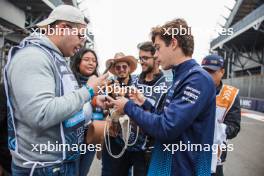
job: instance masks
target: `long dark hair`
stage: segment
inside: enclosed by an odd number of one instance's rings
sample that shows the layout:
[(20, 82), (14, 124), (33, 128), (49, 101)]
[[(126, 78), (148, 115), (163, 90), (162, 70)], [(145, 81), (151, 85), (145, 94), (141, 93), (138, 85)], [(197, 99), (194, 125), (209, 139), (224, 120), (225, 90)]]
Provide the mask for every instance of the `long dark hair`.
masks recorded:
[[(84, 55), (89, 52), (93, 54), (95, 56), (96, 62), (96, 67), (94, 71), (90, 76), (94, 75), (99, 76), (98, 69), (98, 59), (97, 55), (94, 50), (86, 48), (84, 48), (82, 49), (72, 57), (71, 68), (79, 84), (80, 84), (80, 75), (83, 75), (80, 72), (79, 65), (80, 67), (81, 60)], [(83, 76), (85, 76), (84, 74)]]

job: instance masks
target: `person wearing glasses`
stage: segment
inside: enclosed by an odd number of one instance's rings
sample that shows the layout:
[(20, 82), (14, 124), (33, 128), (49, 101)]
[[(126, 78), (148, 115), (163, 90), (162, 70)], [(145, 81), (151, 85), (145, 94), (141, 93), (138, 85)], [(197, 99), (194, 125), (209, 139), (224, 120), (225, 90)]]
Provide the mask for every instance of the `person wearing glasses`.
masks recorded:
[(110, 64), (112, 66), (109, 68), (109, 72), (113, 74), (120, 85), (121, 86), (128, 86), (132, 85), (133, 81), (133, 79), (136, 77), (131, 75), (136, 69), (137, 67), (137, 60), (132, 56), (125, 56), (125, 54), (121, 52), (117, 53), (116, 53), (113, 59), (110, 59), (106, 61), (106, 64), (107, 68)]
[[(83, 105), (92, 101), (92, 97), (96, 97), (96, 105), (103, 106), (105, 97), (101, 96), (95, 96), (98, 92), (98, 86), (102, 85), (106, 82), (107, 74), (99, 77), (93, 76), (80, 88), (72, 72), (66, 59), (77, 53), (79, 49), (84, 46), (85, 39), (79, 36), (81, 31), (85, 30), (89, 21), (78, 8), (67, 5), (60, 5), (53, 9), (48, 18), (37, 24), (38, 28), (49, 29), (53, 29), (54, 33), (36, 34), (36, 33), (27, 37), (17, 46), (12, 47), (9, 52), (8, 62), (5, 68), (5, 75), (4, 79), (7, 102), (9, 112), (8, 119), (8, 138), (9, 146), (12, 156), (12, 176), (22, 176), (63, 175), (67, 176), (79, 175), (79, 163), (80, 153), (79, 146), (84, 144), (84, 128), (86, 117)], [(63, 32), (70, 28), (69, 26), (75, 27), (69, 30), (70, 32)], [(74, 31), (78, 31), (78, 36)]]
[[(139, 55), (139, 62), (141, 66), (142, 70), (141, 74), (138, 77), (135, 82), (135, 87), (142, 92), (143, 92), (143, 94), (148, 100), (156, 109), (160, 108), (167, 92), (167, 91), (171, 85), (171, 81), (172, 80), (167, 77), (166, 78), (164, 74), (160, 69), (156, 57), (154, 57), (155, 51), (156, 51), (154, 46), (152, 42), (150, 41), (146, 41), (148, 42), (143, 42), (139, 44), (138, 43)], [(146, 164), (146, 170), (148, 169), (149, 161), (150, 163), (151, 153), (154, 147), (154, 138), (148, 135), (144, 135), (145, 139), (144, 144), (143, 142), (141, 146), (141, 150), (144, 149), (144, 152)]]
[[(134, 166), (134, 175), (145, 175), (145, 167), (144, 154), (141, 146), (137, 146), (136, 144), (126, 149), (124, 154), (119, 158), (115, 158), (111, 157), (104, 146), (102, 156), (102, 176), (108, 176), (112, 175), (115, 176), (123, 176), (128, 175), (131, 167)], [(119, 86), (124, 88), (129, 86), (133, 86), (137, 76), (131, 75), (137, 68), (137, 60), (132, 56), (125, 56), (122, 52), (116, 53), (114, 59), (109, 59), (106, 63), (106, 68), (111, 64), (109, 71), (111, 73), (115, 76), (115, 84)], [(112, 153), (116, 155), (120, 153), (124, 146), (123, 140), (121, 138), (121, 134), (120, 131), (116, 137), (110, 137), (111, 149)], [(132, 121), (132, 127), (129, 138), (129, 143), (133, 142), (135, 138), (137, 127)], [(144, 138), (140, 138), (140, 135), (137, 141), (143, 141), (144, 143)], [(128, 97), (128, 91), (126, 94), (122, 94), (126, 97)], [(140, 147), (139, 149), (135, 149), (135, 147)], [(119, 92), (114, 92), (117, 93)]]

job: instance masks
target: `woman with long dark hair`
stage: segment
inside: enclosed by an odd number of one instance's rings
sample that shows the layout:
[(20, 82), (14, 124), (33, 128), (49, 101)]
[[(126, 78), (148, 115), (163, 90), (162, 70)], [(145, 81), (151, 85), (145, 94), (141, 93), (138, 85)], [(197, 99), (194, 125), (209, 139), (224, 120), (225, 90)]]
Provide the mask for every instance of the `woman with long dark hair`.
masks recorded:
[(93, 75), (98, 76), (98, 59), (96, 54), (94, 50), (88, 49), (81, 49), (74, 57), (72, 63), (72, 70), (74, 74), (75, 75), (79, 85), (81, 86), (85, 83), (87, 83), (83, 81), (90, 79), (88, 78)]
[[(98, 59), (96, 54), (94, 50), (88, 49), (81, 49), (74, 57), (72, 60), (72, 66), (71, 64), (72, 70), (80, 87), (82, 87), (88, 81), (89, 77), (94, 76), (92, 75), (98, 76)], [(87, 176), (88, 173), (93, 160), (94, 159), (95, 151), (91, 151), (85, 150), (85, 154), (81, 154), (80, 161), (80, 176)], [(103, 120), (104, 117), (102, 108), (96, 107), (92, 107), (91, 104), (86, 104), (86, 105), (90, 110), (92, 117), (90, 117), (94, 120)], [(89, 126), (88, 128), (94, 128)]]

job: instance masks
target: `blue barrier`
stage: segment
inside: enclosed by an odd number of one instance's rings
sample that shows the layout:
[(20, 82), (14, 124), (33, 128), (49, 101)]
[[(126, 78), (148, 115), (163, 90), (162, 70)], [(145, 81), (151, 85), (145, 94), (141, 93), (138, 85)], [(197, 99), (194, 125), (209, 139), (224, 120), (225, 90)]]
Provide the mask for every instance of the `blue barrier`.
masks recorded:
[(262, 99), (251, 98), (245, 97), (240, 97), (240, 102), (241, 108), (243, 108), (256, 111), (263, 112), (264, 112), (264, 100)]

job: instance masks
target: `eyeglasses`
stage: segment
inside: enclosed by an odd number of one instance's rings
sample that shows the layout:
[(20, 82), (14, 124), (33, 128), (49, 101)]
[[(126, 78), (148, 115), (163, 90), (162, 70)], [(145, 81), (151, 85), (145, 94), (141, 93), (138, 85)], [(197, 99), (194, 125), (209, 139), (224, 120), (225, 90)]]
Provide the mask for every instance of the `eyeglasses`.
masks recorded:
[(146, 56), (142, 56), (140, 57), (139, 57), (138, 61), (141, 62), (145, 62), (150, 59), (152, 59), (150, 58), (156, 59), (156, 58), (152, 56), (153, 57)]
[(115, 68), (117, 71), (121, 71), (121, 69), (126, 70), (127, 70), (128, 66), (126, 65), (116, 65)]
[[(77, 35), (79, 39), (80, 40), (85, 41), (86, 40), (85, 35), (78, 32)], [(65, 25), (71, 29), (73, 29), (73, 26), (72, 26), (68, 24)], [(77, 24), (75, 29), (76, 31), (77, 28)]]

